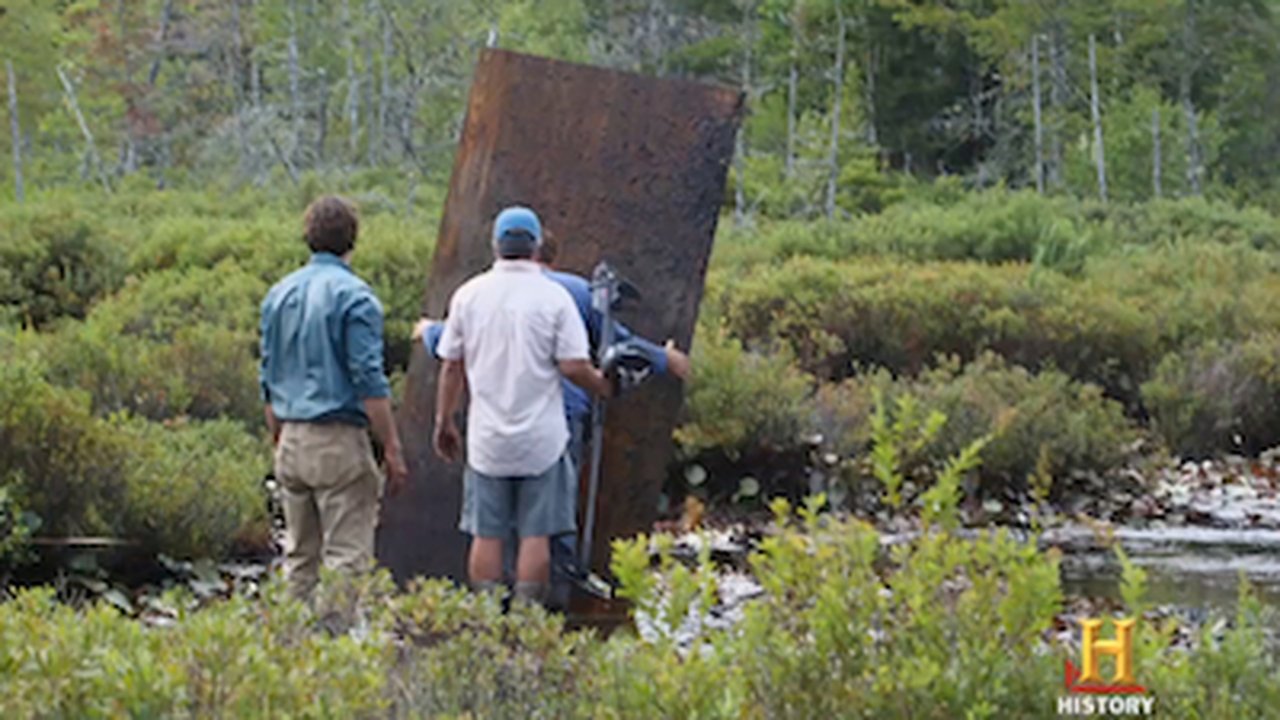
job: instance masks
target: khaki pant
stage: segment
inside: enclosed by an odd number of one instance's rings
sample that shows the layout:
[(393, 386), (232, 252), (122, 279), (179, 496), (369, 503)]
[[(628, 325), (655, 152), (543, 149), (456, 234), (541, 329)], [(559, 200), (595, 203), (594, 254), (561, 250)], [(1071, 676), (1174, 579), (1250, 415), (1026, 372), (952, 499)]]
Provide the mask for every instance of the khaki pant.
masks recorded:
[(282, 490), (286, 529), (284, 569), (289, 587), (296, 597), (308, 597), (317, 583), (321, 562), (327, 568), (349, 572), (362, 572), (372, 566), (382, 476), (374, 460), (368, 436), (363, 428), (337, 423), (284, 423), (275, 453), (275, 473)]

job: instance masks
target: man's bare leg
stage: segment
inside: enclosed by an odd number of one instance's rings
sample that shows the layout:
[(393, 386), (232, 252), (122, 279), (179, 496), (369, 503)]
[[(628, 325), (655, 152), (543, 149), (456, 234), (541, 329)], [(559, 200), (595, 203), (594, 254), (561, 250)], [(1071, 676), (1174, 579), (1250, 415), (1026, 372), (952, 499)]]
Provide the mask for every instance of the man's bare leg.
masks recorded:
[(531, 602), (542, 603), (545, 599), (550, 581), (550, 545), (548, 536), (521, 537), (517, 559), (515, 597)]
[(502, 556), (503, 540), (499, 538), (474, 537), (471, 544), (468, 561), (468, 577), (473, 587), (480, 589), (495, 587), (501, 583), (502, 577)]

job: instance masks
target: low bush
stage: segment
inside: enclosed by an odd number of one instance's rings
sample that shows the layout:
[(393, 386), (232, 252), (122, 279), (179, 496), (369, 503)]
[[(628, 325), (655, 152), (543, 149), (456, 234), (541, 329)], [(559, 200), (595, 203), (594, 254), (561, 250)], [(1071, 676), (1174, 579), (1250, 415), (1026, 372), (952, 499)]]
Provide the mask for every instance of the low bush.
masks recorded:
[(125, 260), (121, 242), (107, 219), (97, 219), (77, 209), (75, 204), (47, 203), (28, 208), (9, 205), (0, 210), (0, 307), (30, 326), (41, 327), (60, 317), (83, 317), (93, 303), (119, 286), (125, 277)]
[(987, 348), (1032, 369), (1054, 366), (1079, 379), (1097, 382), (1116, 396), (1129, 400), (1158, 358), (1162, 342), (1157, 325), (1116, 295), (1085, 288), (1052, 272), (1034, 277), (1027, 266), (985, 266), (971, 263), (907, 265), (889, 260), (837, 263), (798, 257), (776, 268), (762, 269), (739, 281), (725, 295), (725, 322), (731, 333), (753, 348), (782, 345), (794, 355), (802, 368), (820, 378), (836, 380), (849, 376), (858, 365), (886, 368), (897, 374), (912, 375), (924, 369), (940, 354), (957, 355), (968, 361)]
[(1169, 354), (1158, 366), (1152, 378), (1142, 388), (1144, 403), (1151, 414), (1152, 426), (1176, 452), (1184, 456), (1201, 457), (1227, 448), (1250, 455), (1280, 444), (1280, 334), (1265, 333), (1237, 342), (1211, 341), (1187, 350)]
[[(933, 414), (947, 418), (917, 451), (904, 458), (908, 475), (929, 475), (944, 461), (985, 436), (991, 439), (983, 449), (980, 475), (988, 491), (1001, 498), (1005, 490), (1024, 492), (1027, 477), (1041, 471), (1062, 478), (1070, 471), (1106, 473), (1120, 468), (1131, 456), (1133, 444), (1143, 435), (1135, 423), (1126, 417), (1120, 404), (1103, 397), (1098, 387), (1073, 381), (1061, 372), (1051, 370), (1033, 374), (989, 352), (966, 366), (953, 357), (913, 379), (896, 380), (882, 369), (820, 388), (815, 397), (813, 425), (823, 436), (825, 449), (841, 458), (868, 459), (874, 438), (877, 401), (894, 408), (907, 398), (920, 419)], [(873, 468), (856, 463), (844, 470), (869, 474)]]
[(226, 421), (159, 424), (123, 416), (95, 417), (87, 393), (48, 384), (35, 359), (8, 345), (0, 349), (5, 361), (0, 369), (0, 467), (4, 468), (3, 487), (17, 505), (40, 519), (42, 535), (108, 535), (139, 541), (145, 549), (181, 556), (220, 556), (237, 540), (258, 535), (264, 519), (264, 505), (257, 483), (269, 466), (265, 448), (240, 425)]
[[(1227, 203), (1197, 198), (1102, 205), (1094, 201), (1022, 191), (993, 190), (979, 193), (957, 193), (941, 183), (926, 190), (913, 185), (903, 199), (903, 187), (886, 185), (886, 176), (875, 173), (873, 182), (849, 186), (854, 196), (846, 199), (870, 212), (837, 222), (784, 220), (767, 222), (748, 230), (725, 228), (717, 246), (717, 265), (739, 267), (782, 260), (801, 254), (838, 260), (867, 255), (901, 258), (914, 261), (969, 260), (987, 263), (1025, 262), (1075, 274), (1089, 258), (1104, 258), (1127, 248), (1162, 246), (1183, 243), (1219, 245), (1268, 250), (1280, 249), (1280, 218), (1258, 208), (1239, 208)], [(852, 177), (874, 177), (855, 172)]]
[(0, 366), (0, 468), (4, 468), (4, 479), (16, 502), (43, 520), (42, 532), (54, 535), (109, 534), (113, 531), (123, 491), (123, 472), (128, 444), (91, 413), (89, 398), (84, 392), (56, 387), (46, 382), (35, 361), (8, 349)]
[(851, 374), (855, 366), (880, 366), (902, 375), (918, 374), (940, 354), (972, 359), (985, 350), (995, 351), (1010, 361), (1034, 370), (1057, 368), (1077, 380), (1095, 383), (1136, 411), (1140, 406), (1140, 387), (1168, 351), (1213, 339), (1241, 338), (1258, 331), (1280, 331), (1280, 306), (1270, 300), (1280, 292), (1280, 273), (1271, 254), (1239, 246), (1221, 247), (1200, 245), (1133, 251), (1118, 261), (1088, 261), (1078, 279), (1024, 265), (991, 266), (974, 263), (904, 263), (891, 259), (832, 261), (799, 256), (775, 267), (759, 267), (746, 274), (712, 272), (715, 299), (729, 332), (753, 349), (783, 347), (795, 357), (801, 368), (821, 379), (838, 380)]
[(723, 328), (704, 326), (699, 333), (693, 356), (697, 371), (691, 382), (686, 399), (687, 418), (675, 432), (675, 438), (684, 454), (692, 456), (711, 451), (737, 456), (758, 449), (782, 449), (794, 446), (806, 424), (806, 406), (812, 379), (793, 367), (785, 355), (766, 354), (746, 351), (740, 342), (726, 334)]
[(270, 467), (270, 456), (263, 439), (246, 434), (242, 426), (229, 421), (156, 423), (122, 417), (112, 418), (112, 432), (131, 448), (124, 465), (122, 502), (116, 526), (123, 536), (171, 556), (221, 558), (237, 542), (248, 547), (262, 547), (266, 536), (265, 500), (260, 481)]
[[(671, 717), (738, 718), (880, 717), (884, 718), (1039, 717), (1055, 713), (1066, 659), (1078, 660), (1079, 648), (1056, 632), (1062, 606), (1057, 554), (999, 531), (965, 538), (937, 529), (886, 551), (875, 531), (863, 523), (816, 512), (820, 498), (802, 508), (797, 521), (785, 503), (775, 503), (776, 523), (749, 563), (763, 594), (716, 619), (722, 579), (705, 552), (690, 566), (675, 559), (668, 535), (619, 542), (612, 567), (634, 609), (637, 633), (624, 628), (607, 637), (565, 630), (561, 620), (520, 604), (504, 615), (496, 597), (467, 593), (435, 580), (395, 595), (385, 575), (352, 583), (327, 581), (313, 611), (287, 598), (280, 582), (265, 585), (258, 600), (239, 596), (195, 609), (191, 596), (175, 591), (147, 603), (152, 625), (126, 618), (106, 602), (79, 609), (56, 603), (50, 590), (25, 590), (0, 605), (0, 713), (7, 717), (223, 716), (633, 718)], [(1141, 615), (1145, 605), (1141, 571), (1127, 564), (1121, 617), (1136, 615), (1134, 671), (1163, 716), (1267, 718), (1280, 700), (1280, 671), (1264, 640), (1268, 619), (1246, 586), (1234, 619), (1206, 623), (1188, 648), (1172, 646), (1178, 622)]]

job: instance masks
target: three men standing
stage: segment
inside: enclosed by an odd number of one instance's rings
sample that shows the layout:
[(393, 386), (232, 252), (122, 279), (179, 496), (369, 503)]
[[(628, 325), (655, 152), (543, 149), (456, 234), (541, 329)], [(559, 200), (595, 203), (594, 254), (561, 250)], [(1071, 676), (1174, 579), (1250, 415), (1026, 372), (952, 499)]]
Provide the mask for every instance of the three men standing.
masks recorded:
[[(516, 537), (515, 596), (534, 603), (546, 601), (551, 568), (550, 538), (556, 538), (558, 554), (572, 559), (579, 465), (589, 393), (605, 397), (613, 393), (611, 383), (591, 364), (588, 328), (599, 335), (599, 318), (591, 311), (589, 283), (579, 277), (546, 269), (554, 254), (554, 243), (544, 247), (543, 231), (535, 212), (516, 206), (500, 212), (493, 226), (494, 265), (455, 291), (446, 321), (427, 343), (442, 360), (437, 396), (434, 449), (446, 461), (461, 459), (462, 445), (455, 419), (464, 387), (471, 390), (460, 529), (472, 536), (467, 573), (476, 588), (498, 587), (503, 581), (504, 543)], [(275, 445), (275, 471), (282, 488), (286, 523), (285, 572), (292, 592), (305, 598), (316, 584), (320, 565), (353, 571), (371, 567), (381, 481), (365, 429), (370, 425), (385, 448), (387, 491), (395, 495), (408, 479), (391, 408), (383, 365), (382, 308), (372, 291), (349, 268), (359, 226), (354, 207), (333, 196), (317, 199), (303, 219), (312, 262), (274, 285), (262, 305), (261, 382), (267, 422)], [(687, 377), (689, 359), (670, 343), (662, 348), (636, 338), (658, 371)]]

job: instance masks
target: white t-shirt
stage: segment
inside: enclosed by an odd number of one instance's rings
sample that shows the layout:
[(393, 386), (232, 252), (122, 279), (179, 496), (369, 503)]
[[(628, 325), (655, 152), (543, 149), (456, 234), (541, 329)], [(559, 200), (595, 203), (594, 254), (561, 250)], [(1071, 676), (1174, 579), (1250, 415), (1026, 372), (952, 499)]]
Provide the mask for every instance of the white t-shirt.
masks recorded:
[(545, 275), (540, 265), (528, 260), (496, 260), (491, 270), (469, 280), (454, 293), (437, 351), (439, 358), (464, 361), (470, 397), (467, 425), (467, 463), (484, 475), (503, 477), (540, 475), (552, 466), (562, 455), (569, 439), (557, 360), (589, 360), (589, 345), (583, 321), (568, 291)]

